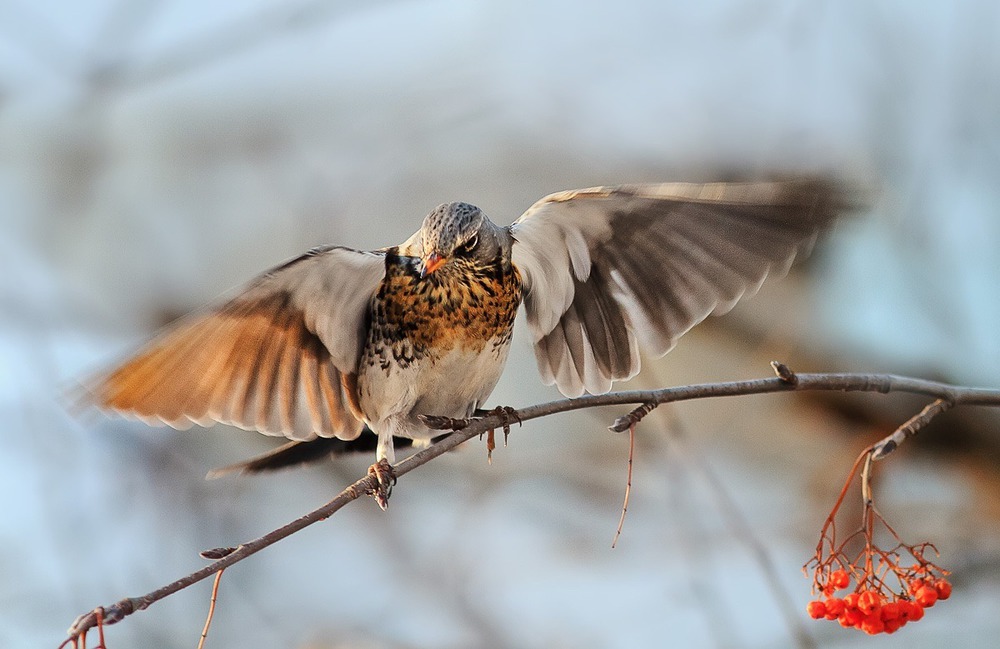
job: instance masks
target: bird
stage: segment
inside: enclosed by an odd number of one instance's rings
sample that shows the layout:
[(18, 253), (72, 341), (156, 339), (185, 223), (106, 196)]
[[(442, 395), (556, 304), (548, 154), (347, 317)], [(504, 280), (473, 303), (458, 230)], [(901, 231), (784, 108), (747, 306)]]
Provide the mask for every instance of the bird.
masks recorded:
[(428, 417), (466, 420), (481, 413), (505, 366), (517, 314), (522, 307), (543, 384), (555, 384), (566, 397), (609, 392), (614, 382), (631, 378), (640, 370), (640, 349), (656, 357), (666, 354), (683, 334), (710, 315), (727, 312), (743, 297), (755, 293), (768, 275), (783, 274), (854, 201), (845, 184), (820, 176), (752, 182), (672, 183), (605, 186), (553, 193), (539, 200), (508, 226), (496, 225), (480, 208), (465, 202), (443, 203), (429, 212), (413, 235), (399, 245), (373, 250), (321, 245), (264, 273), (230, 297), (181, 318), (120, 363), (85, 382), (88, 398), (105, 410), (176, 428), (221, 423), (288, 439), (272, 452), (222, 469), (254, 473), (309, 462), (354, 449), (375, 450), (376, 501), (385, 510), (392, 485), (396, 447), (427, 445), (443, 432), (427, 425)]

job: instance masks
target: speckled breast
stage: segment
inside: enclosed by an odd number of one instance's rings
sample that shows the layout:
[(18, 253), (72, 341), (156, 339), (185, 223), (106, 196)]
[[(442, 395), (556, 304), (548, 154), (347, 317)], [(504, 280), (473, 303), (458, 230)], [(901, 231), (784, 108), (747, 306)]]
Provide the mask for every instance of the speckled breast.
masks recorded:
[(386, 256), (386, 275), (370, 306), (370, 322), (368, 339), (362, 364), (377, 365), (388, 371), (394, 364), (402, 369), (432, 353), (441, 356), (458, 347), (476, 355), (488, 345), (498, 348), (504, 347), (509, 343), (517, 310), (522, 300), (522, 283), (518, 272), (510, 263), (500, 260), (489, 266), (477, 266), (465, 259), (453, 259), (428, 277), (420, 278), (417, 259), (390, 253)]

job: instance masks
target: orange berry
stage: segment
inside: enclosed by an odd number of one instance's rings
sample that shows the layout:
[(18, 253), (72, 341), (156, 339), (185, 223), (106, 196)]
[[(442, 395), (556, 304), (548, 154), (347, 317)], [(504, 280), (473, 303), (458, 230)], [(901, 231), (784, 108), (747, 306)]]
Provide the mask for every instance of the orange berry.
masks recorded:
[(908, 621), (916, 622), (920, 620), (924, 615), (924, 609), (919, 603), (911, 601), (909, 604), (909, 612), (907, 617)]
[(845, 609), (845, 605), (843, 599), (834, 598), (826, 599), (825, 606), (826, 611), (825, 615), (826, 619), (831, 620), (838, 619)]
[(921, 578), (917, 578), (910, 581), (908, 587), (909, 592), (911, 595), (915, 595), (917, 591), (924, 587), (926, 584), (925, 580)]
[(883, 621), (887, 622), (899, 619), (901, 615), (900, 605), (896, 602), (890, 602), (885, 604), (881, 607), (880, 614)]
[(865, 617), (860, 626), (861, 630), (871, 635), (874, 635), (883, 632), (885, 629), (885, 624), (877, 613)]
[(934, 586), (939, 600), (945, 600), (949, 598), (952, 592), (952, 585), (946, 579), (939, 579)]
[(810, 617), (814, 619), (820, 619), (826, 616), (826, 606), (823, 601), (815, 600), (809, 602), (807, 606), (807, 612)]
[(857, 608), (857, 605), (859, 597), (859, 593), (853, 592), (846, 595), (843, 599), (846, 608)]
[(933, 606), (938, 598), (938, 594), (935, 588), (931, 586), (923, 586), (914, 595), (916, 602), (925, 608)]
[(844, 569), (839, 569), (831, 573), (829, 582), (834, 588), (838, 590), (846, 588), (850, 583), (850, 576)]
[(865, 618), (865, 615), (855, 607), (847, 608), (846, 606), (845, 609), (838, 618), (840, 624), (845, 627), (858, 627)]
[(901, 618), (895, 618), (895, 619), (884, 621), (884, 632), (888, 634), (892, 634), (900, 628), (905, 624), (905, 620)]
[(867, 616), (869, 616), (879, 610), (881, 603), (881, 599), (878, 593), (872, 590), (867, 590), (860, 593), (857, 603), (857, 608)]

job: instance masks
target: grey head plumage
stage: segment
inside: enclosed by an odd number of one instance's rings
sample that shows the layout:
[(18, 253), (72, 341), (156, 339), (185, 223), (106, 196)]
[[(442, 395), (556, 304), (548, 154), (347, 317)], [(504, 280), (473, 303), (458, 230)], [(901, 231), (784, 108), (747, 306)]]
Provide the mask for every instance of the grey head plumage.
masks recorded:
[(413, 244), (410, 253), (423, 259), (423, 274), (429, 274), (450, 260), (462, 260), (478, 265), (485, 265), (495, 262), (498, 255), (509, 261), (512, 241), (508, 229), (497, 226), (476, 206), (463, 202), (451, 202), (439, 205), (426, 216), (417, 235), (410, 240)]
[(463, 202), (452, 202), (439, 205), (424, 218), (421, 228), (423, 250), (426, 255), (433, 252), (443, 255), (451, 253), (477, 234), (485, 218), (483, 212), (476, 206)]

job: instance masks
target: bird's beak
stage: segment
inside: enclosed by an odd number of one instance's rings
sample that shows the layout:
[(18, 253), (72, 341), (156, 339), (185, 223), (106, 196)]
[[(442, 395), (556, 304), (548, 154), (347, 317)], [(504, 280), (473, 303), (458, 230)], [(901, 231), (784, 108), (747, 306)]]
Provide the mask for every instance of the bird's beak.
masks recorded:
[(422, 261), (420, 275), (423, 278), (432, 273), (446, 262), (446, 258), (433, 251), (421, 259)]

